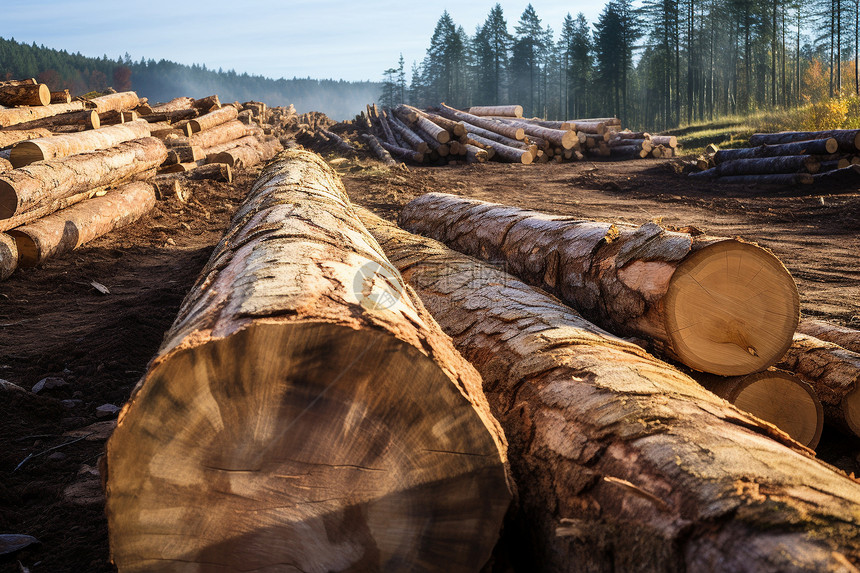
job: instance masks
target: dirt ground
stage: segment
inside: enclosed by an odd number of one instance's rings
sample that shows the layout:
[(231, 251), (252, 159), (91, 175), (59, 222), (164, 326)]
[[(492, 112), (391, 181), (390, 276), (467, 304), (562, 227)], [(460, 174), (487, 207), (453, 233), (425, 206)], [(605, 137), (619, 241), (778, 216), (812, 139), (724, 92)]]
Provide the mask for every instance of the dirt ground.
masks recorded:
[[(103, 501), (95, 468), (115, 414), (100, 418), (95, 410), (104, 404), (122, 405), (157, 349), (180, 304), (256, 175), (244, 172), (231, 184), (194, 182), (194, 201), (184, 205), (173, 199), (159, 203), (154, 213), (136, 224), (95, 241), (77, 252), (18, 273), (0, 285), (0, 378), (29, 390), (43, 378), (61, 379), (60, 386), (34, 394), (0, 390), (0, 533), (21, 533), (36, 536), (42, 542), (0, 563), (0, 572), (20, 572), (18, 561), (34, 572), (111, 572)], [(804, 314), (860, 328), (860, 193), (856, 189), (804, 188), (788, 190), (723, 186), (705, 182), (691, 183), (675, 173), (665, 161), (647, 160), (616, 163), (551, 164), (534, 166), (491, 164), (385, 172), (370, 164), (340, 164), (351, 199), (393, 219), (403, 204), (424, 192), (443, 191), (579, 217), (640, 223), (655, 219), (675, 226), (694, 225), (711, 234), (743, 237), (771, 248), (784, 262), (798, 282)], [(860, 441), (826, 430), (818, 455), (846, 471), (860, 471)], [(103, 295), (91, 282), (105, 285), (111, 293)]]

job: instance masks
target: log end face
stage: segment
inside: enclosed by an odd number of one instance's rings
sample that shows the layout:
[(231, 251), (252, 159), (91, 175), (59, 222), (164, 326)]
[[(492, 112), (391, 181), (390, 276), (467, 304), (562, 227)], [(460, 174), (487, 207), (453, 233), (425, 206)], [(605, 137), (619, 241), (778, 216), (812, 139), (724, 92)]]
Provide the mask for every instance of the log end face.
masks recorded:
[(755, 245), (735, 240), (724, 240), (704, 246), (685, 258), (673, 274), (663, 301), (664, 323), (673, 353), (678, 360), (696, 370), (727, 376), (739, 376), (761, 371), (776, 363), (791, 345), (793, 334), (799, 321), (799, 297), (794, 280), (779, 260), (769, 252)]
[(860, 436), (860, 379), (854, 389), (843, 398), (841, 405), (845, 420), (846, 425), (855, 435)]
[(523, 128), (517, 128), (515, 134), (515, 139), (519, 141), (523, 141), (525, 137), (525, 133)]
[(22, 231), (18, 230), (12, 230), (8, 233), (14, 240), (15, 245), (17, 252), (18, 262), (18, 266), (25, 268), (35, 267), (39, 262), (41, 257), (39, 245), (34, 238)]
[(30, 141), (18, 142), (11, 150), (9, 160), (15, 169), (23, 167), (35, 162), (47, 159), (46, 155), (44, 151), (37, 141)]
[(15, 215), (19, 206), (17, 193), (16, 193), (14, 188), (8, 181), (0, 180), (0, 220), (7, 219)]
[(49, 87), (45, 84), (39, 84), (38, 91), (38, 97), (39, 101), (42, 106), (48, 106), (51, 102), (51, 93)]
[(839, 147), (838, 141), (834, 138), (828, 138), (825, 143), (825, 149), (828, 154), (833, 154), (837, 152)]

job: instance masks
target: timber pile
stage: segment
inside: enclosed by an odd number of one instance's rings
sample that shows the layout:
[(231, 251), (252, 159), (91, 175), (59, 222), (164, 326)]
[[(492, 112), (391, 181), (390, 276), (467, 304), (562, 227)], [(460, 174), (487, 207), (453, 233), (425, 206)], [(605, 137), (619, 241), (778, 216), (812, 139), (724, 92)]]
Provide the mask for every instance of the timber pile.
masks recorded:
[(394, 157), (416, 163), (478, 163), (490, 160), (524, 164), (583, 160), (587, 156), (623, 159), (654, 157), (674, 157), (677, 138), (624, 131), (618, 118), (598, 118), (561, 121), (546, 121), (535, 118), (523, 118), (521, 105), (473, 107), (463, 112), (443, 104), (422, 110), (408, 105), (380, 109), (374, 104), (356, 118), (362, 140), (368, 144), (375, 155), (386, 163), (388, 159), (380, 149)]
[(705, 154), (699, 157), (696, 163), (701, 171), (690, 173), (691, 177), (710, 178), (722, 183), (750, 184), (799, 185), (821, 183), (860, 184), (860, 130), (826, 130), (828, 131), (802, 132), (761, 133), (750, 136), (751, 147), (720, 150), (714, 145), (709, 145)]

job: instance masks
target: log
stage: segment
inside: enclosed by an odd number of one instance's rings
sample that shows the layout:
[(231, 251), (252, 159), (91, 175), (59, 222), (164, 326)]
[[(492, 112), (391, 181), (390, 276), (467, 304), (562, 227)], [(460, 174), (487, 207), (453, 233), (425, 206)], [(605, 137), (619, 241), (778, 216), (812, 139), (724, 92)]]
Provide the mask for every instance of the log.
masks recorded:
[(466, 123), (500, 134), (515, 140), (523, 140), (525, 136), (525, 132), (522, 128), (505, 124), (497, 121), (484, 118), (462, 112), (448, 106), (440, 103), (439, 114), (449, 119)]
[(241, 146), (248, 145), (252, 146), (257, 145), (261, 142), (253, 135), (246, 135), (246, 136), (207, 148), (203, 150), (206, 155), (207, 159), (217, 154)]
[(822, 405), (812, 386), (793, 374), (779, 369), (771, 368), (765, 371), (742, 376), (730, 377), (722, 377), (693, 372), (689, 374), (707, 389), (744, 411), (779, 428), (799, 443), (813, 449), (818, 445), (822, 433), (824, 417)]
[(193, 100), (192, 106), (204, 112), (205, 113), (222, 108), (219, 96), (216, 94), (198, 99)]
[(409, 106), (404, 106), (415, 111), (416, 111), (421, 115), (447, 131), (457, 137), (465, 136), (467, 131), (464, 124), (458, 121), (454, 121), (436, 114), (414, 109)]
[(662, 145), (674, 149), (678, 147), (677, 136), (671, 136), (651, 135), (650, 138), (652, 145)]
[(832, 343), (836, 344), (848, 350), (856, 353), (860, 353), (860, 331), (826, 322), (826, 321), (807, 318), (801, 320), (798, 327), (797, 332), (804, 334)]
[(254, 118), (252, 110), (245, 110), (238, 113), (237, 118), (243, 123), (247, 125), (252, 125)]
[(211, 180), (231, 183), (233, 179), (233, 172), (231, 166), (221, 163), (216, 163), (199, 165), (195, 163), (189, 164), (181, 164), (181, 172), (179, 166), (175, 172), (159, 174), (153, 179), (153, 183), (160, 185), (171, 182), (175, 180)]
[(669, 232), (653, 222), (640, 226), (576, 220), (439, 193), (429, 193), (413, 200), (403, 208), (400, 220), (403, 228), (443, 241), (453, 248), (485, 260), (504, 261), (511, 273), (562, 298), (596, 324), (620, 336), (644, 338), (653, 344), (655, 349), (697, 370), (731, 377), (760, 371), (776, 363), (788, 348), (799, 319), (799, 298), (794, 280), (776, 256), (756, 245), (738, 240)]
[(241, 169), (253, 166), (263, 161), (268, 161), (275, 157), (283, 148), (277, 139), (273, 139), (265, 142), (258, 142), (255, 144), (238, 146), (211, 156), (207, 156), (207, 162), (212, 163), (224, 163), (236, 169)]
[(10, 86), (33, 85), (37, 85), (38, 83), (34, 77), (29, 79), (17, 80), (0, 80), (0, 86)]
[(589, 122), (580, 122), (571, 122), (571, 126), (568, 126), (569, 130), (579, 132), (583, 132), (587, 134), (593, 134), (602, 135), (606, 133), (607, 129), (606, 123), (601, 121)]
[(15, 241), (12, 237), (4, 233), (0, 233), (0, 281), (4, 280), (13, 274), (17, 267), (18, 263), (18, 253)]
[(465, 146), (467, 161), (469, 163), (485, 163), (488, 159), (488, 155), (486, 151), (474, 145), (466, 144)]
[(191, 119), (188, 124), (192, 134), (203, 130), (210, 129), (216, 126), (238, 118), (238, 112), (236, 108), (232, 106), (227, 106), (208, 113), (195, 119)]
[(854, 164), (849, 165), (849, 166), (832, 171), (816, 174), (813, 177), (815, 183), (840, 184), (856, 185), (860, 180), (860, 165)]
[(835, 344), (803, 334), (795, 334), (792, 344), (777, 366), (785, 370), (792, 372), (811, 385), (822, 403), (826, 422), (860, 437), (860, 377), (860, 354), (845, 349)]
[(845, 152), (853, 153), (860, 150), (860, 130), (830, 130), (826, 131), (800, 132), (784, 132), (768, 134), (764, 133), (753, 134), (749, 140), (751, 146), (782, 144), (794, 142), (806, 141), (816, 139), (827, 139), (832, 138), (836, 139), (839, 145), (839, 149)]
[(77, 101), (67, 104), (52, 104), (44, 106), (36, 106), (4, 109), (0, 109), (0, 127), (8, 127), (29, 122), (72, 112), (82, 111), (85, 109), (84, 102)]
[(199, 115), (199, 110), (192, 108), (186, 108), (173, 111), (161, 112), (156, 112), (146, 115), (142, 115), (143, 119), (151, 123), (162, 122), (175, 123), (188, 120), (195, 118)]
[(688, 571), (759, 572), (848, 570), (860, 560), (859, 485), (813, 457), (812, 453), (773, 427), (735, 408), (635, 345), (602, 332), (555, 299), (490, 266), (450, 250), (431, 240), (406, 233), (358, 209), (362, 220), (458, 348), (482, 374), (490, 405), (509, 437), (511, 466), (519, 489), (520, 508), (509, 527), (531, 571)]
[(122, 143), (108, 149), (82, 153), (60, 159), (48, 160), (0, 174), (0, 219), (6, 219), (39, 206), (95, 188), (119, 183), (158, 166), (166, 159), (167, 149), (161, 141), (154, 138), (144, 138)]
[(84, 244), (111, 231), (128, 225), (136, 221), (151, 210), (155, 204), (155, 195), (152, 186), (147, 183), (135, 182), (124, 186), (101, 197), (86, 200), (31, 223), (9, 231), (9, 235), (14, 238), (19, 256), (19, 265), (23, 268), (36, 266), (49, 258), (55, 257), (78, 248)]
[(51, 132), (44, 128), (35, 128), (33, 129), (0, 131), (0, 149), (9, 147), (19, 142), (47, 137), (51, 137)]
[[(99, 114), (94, 110), (85, 110), (59, 114), (15, 125), (17, 129), (26, 130), (45, 128), (57, 133), (68, 126), (80, 126), (85, 129), (98, 129), (101, 125)], [(46, 109), (44, 108), (35, 108), (38, 109)]]
[[(759, 185), (801, 185), (812, 184), (817, 176), (806, 173), (796, 173), (794, 174), (779, 174), (757, 175), (731, 176), (721, 177), (718, 179), (719, 183), (734, 184)], [(696, 175), (691, 173), (690, 175)]]
[(147, 116), (153, 114), (158, 114), (193, 108), (194, 99), (187, 97), (178, 97), (165, 103), (154, 106), (146, 104), (141, 105), (136, 109), (141, 116)]
[(120, 143), (132, 140), (150, 136), (150, 130), (149, 123), (143, 119), (133, 122), (111, 126), (90, 131), (60, 135), (37, 139), (33, 139), (16, 144), (11, 151), (10, 160), (15, 167), (19, 168), (35, 162), (61, 158), (84, 152), (110, 148)]
[[(640, 145), (626, 145), (624, 146), (609, 147), (610, 155), (617, 158), (646, 158), (650, 154), (650, 150), (646, 150)], [(598, 148), (594, 148), (589, 151), (595, 151), (601, 155), (605, 154)]]
[(248, 128), (238, 120), (232, 120), (206, 130), (195, 133), (188, 138), (188, 143), (193, 146), (204, 148), (212, 147), (223, 143), (243, 137), (248, 134)]
[(414, 161), (416, 163), (423, 163), (425, 158), (423, 153), (401, 147), (394, 145), (392, 145), (385, 141), (380, 141), (381, 145), (394, 156), (404, 160)]
[(458, 354), (358, 220), (337, 176), (316, 154), (291, 149), (263, 171), (188, 296), (149, 369), (132, 394), (107, 445), (107, 512), (112, 558), (121, 572), (192, 568), (210, 570), (388, 571), (419, 566), (429, 571), (476, 571), (488, 560), (511, 497), (506, 478), (504, 437), (483, 396), (478, 375)]
[(390, 153), (385, 149), (374, 135), (370, 134), (363, 134), (361, 138), (368, 146), (380, 161), (381, 161), (386, 165), (390, 167), (397, 166), (398, 162), (394, 160)]
[(476, 106), (470, 107), (467, 111), (467, 113), (477, 116), (497, 116), (518, 118), (522, 118), (523, 114), (523, 108), (519, 105), (504, 105), (500, 106)]
[(102, 125), (106, 126), (111, 125), (121, 124), (126, 122), (126, 117), (125, 112), (114, 110), (98, 114), (100, 126)]
[(422, 153), (428, 153), (430, 149), (429, 145), (424, 141), (407, 126), (401, 122), (398, 118), (392, 114), (387, 117), (388, 123), (392, 130), (398, 134), (410, 146), (416, 151)]
[(527, 165), (532, 163), (533, 157), (530, 151), (507, 146), (498, 142), (480, 136), (476, 134), (471, 134), (470, 137), (480, 144), (485, 145), (494, 151), (494, 156), (501, 158), (508, 162), (525, 164)]
[(820, 173), (832, 172), (841, 169), (845, 169), (851, 165), (850, 161), (846, 158), (843, 158), (835, 160), (828, 160), (820, 162)]
[(168, 165), (163, 165), (158, 171), (158, 175), (166, 174), (185, 173), (190, 171), (207, 163), (205, 159), (201, 159), (196, 161), (179, 162)]
[(822, 155), (835, 153), (839, 146), (835, 138), (825, 138), (816, 140), (798, 141), (789, 143), (770, 145), (761, 145), (757, 147), (719, 150), (713, 156), (714, 162), (718, 164), (731, 160), (796, 155)]
[(338, 152), (344, 155), (355, 155), (357, 151), (354, 146), (336, 134), (326, 129), (321, 129), (318, 131), (328, 139)]
[(537, 147), (523, 141), (510, 138), (486, 129), (466, 123), (463, 123), (464, 127), (466, 128), (468, 137), (479, 136), (502, 144), (511, 147), (531, 152), (534, 157), (535, 153), (533, 151), (537, 151)]
[(637, 140), (646, 139), (651, 140), (651, 134), (646, 132), (641, 132), (622, 131), (615, 133), (613, 137), (617, 139), (630, 139)]
[(387, 117), (384, 111), (379, 115), (378, 110), (375, 116), (377, 121), (380, 125), (382, 130), (382, 134), (385, 140), (394, 145), (405, 145), (398, 136), (396, 138)]
[(140, 101), (136, 93), (132, 91), (122, 92), (92, 98), (87, 102), (93, 107), (97, 113), (102, 114), (113, 111), (124, 111), (131, 110), (139, 106)]
[(6, 158), (2, 157), (0, 157), (0, 172), (7, 171), (13, 169), (11, 162), (9, 162)]
[(417, 127), (425, 132), (439, 143), (444, 144), (448, 143), (451, 139), (451, 133), (445, 129), (441, 127), (422, 116), (419, 116), (415, 122)]
[(524, 121), (504, 120), (504, 123), (517, 127), (522, 128), (526, 135), (538, 137), (545, 140), (550, 143), (567, 149), (571, 149), (578, 144), (578, 138), (575, 132), (567, 130), (560, 130), (547, 128)]
[(757, 175), (776, 174), (807, 173), (815, 174), (820, 170), (820, 162), (817, 157), (805, 155), (795, 155), (793, 156), (779, 156), (732, 160), (717, 164), (714, 168), (702, 172), (689, 174), (693, 176), (708, 177), (719, 176)]
[(48, 106), (51, 102), (51, 92), (47, 85), (43, 84), (23, 84), (21, 85), (10, 85), (0, 86), (0, 105), (9, 107), (18, 106)]
[(51, 98), (50, 103), (60, 103), (67, 104), (72, 102), (72, 98), (68, 89), (58, 91), (54, 91), (50, 92)]
[(168, 151), (167, 157), (164, 163), (166, 165), (173, 165), (181, 163), (195, 162), (205, 159), (207, 156), (203, 148), (197, 146), (185, 145), (179, 146), (171, 146)]

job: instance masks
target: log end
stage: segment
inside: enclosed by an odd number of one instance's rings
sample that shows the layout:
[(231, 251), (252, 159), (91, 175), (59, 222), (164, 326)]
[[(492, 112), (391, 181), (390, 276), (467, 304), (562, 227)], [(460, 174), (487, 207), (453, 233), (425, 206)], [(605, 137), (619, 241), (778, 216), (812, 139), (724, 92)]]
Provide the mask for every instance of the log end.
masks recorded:
[(0, 180), (0, 220), (7, 219), (15, 215), (19, 206), (17, 193), (12, 185), (8, 181)]
[(787, 351), (799, 321), (799, 296), (795, 282), (781, 262), (770, 252), (758, 246), (736, 240), (725, 240), (706, 245), (685, 258), (673, 274), (663, 301), (664, 323), (672, 351), (679, 360), (696, 370), (727, 376), (740, 376), (764, 370), (778, 361)]
[(856, 436), (860, 436), (860, 380), (857, 385), (853, 391), (852, 391), (843, 398), (841, 405), (845, 420), (848, 427)]
[(189, 136), (195, 133), (202, 131), (200, 124), (196, 119), (192, 119), (187, 123), (188, 135)]
[(569, 131), (565, 131), (562, 137), (562, 144), (563, 148), (567, 150), (572, 148), (579, 143), (579, 139), (576, 133), (568, 130)]
[(39, 101), (42, 106), (48, 106), (51, 102), (51, 93), (49, 87), (45, 84), (39, 84), (38, 89), (38, 97)]
[(18, 252), (14, 238), (7, 234), (0, 233), (0, 280), (4, 280), (13, 274), (18, 264), (19, 257)]
[(521, 118), (523, 117), (523, 107), (520, 105), (515, 105), (513, 110), (514, 116), (514, 117)]
[(157, 362), (130, 403), (125, 406), (107, 446), (107, 507), (112, 558), (120, 570), (160, 570), (195, 563), (208, 570), (280, 570), (287, 563), (299, 570), (395, 570), (406, 564), (426, 564), (429, 569), (478, 570), (489, 557), (510, 498), (496, 446), (470, 404), (433, 361), (416, 349), (384, 333), (322, 323), (274, 324), (254, 324), (228, 337), (174, 352)]
[[(16, 143), (13, 147), (10, 153), (9, 160), (15, 169), (27, 166), (35, 162), (47, 159), (45, 152), (38, 142), (33, 140)], [(0, 197), (2, 197), (3, 191), (2, 186), (0, 186)], [(0, 205), (4, 202), (0, 199)], [(96, 118), (99, 116), (96, 113)]]
[(529, 151), (525, 151), (520, 155), (520, 160), (522, 164), (527, 165), (531, 164), (534, 160), (534, 155)]
[(523, 128), (517, 128), (515, 134), (515, 139), (519, 141), (521, 141), (525, 139), (525, 133)]
[(41, 255), (39, 246), (36, 240), (24, 232), (14, 229), (9, 231), (9, 235), (13, 238), (17, 252), (18, 258), (18, 265), (22, 268), (31, 268), (37, 266), (41, 259)]

